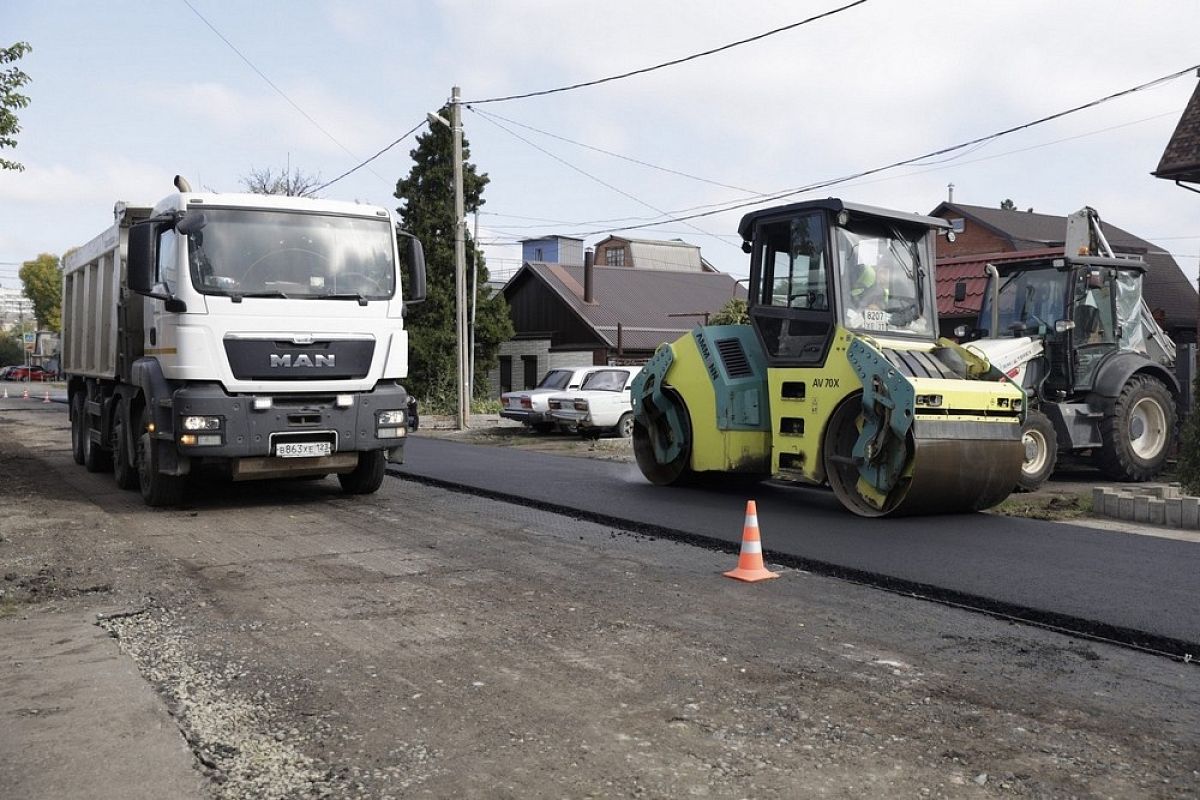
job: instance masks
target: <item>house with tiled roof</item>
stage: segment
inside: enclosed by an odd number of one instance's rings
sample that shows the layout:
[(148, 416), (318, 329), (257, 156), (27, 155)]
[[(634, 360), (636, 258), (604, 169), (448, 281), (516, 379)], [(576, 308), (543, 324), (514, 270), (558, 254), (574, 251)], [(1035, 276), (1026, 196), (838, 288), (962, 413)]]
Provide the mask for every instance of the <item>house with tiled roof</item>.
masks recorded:
[(489, 375), (493, 393), (533, 387), (548, 369), (592, 364), (645, 363), (661, 343), (673, 341), (708, 319), (734, 297), (746, 299), (746, 291), (732, 276), (707, 268), (681, 269), (679, 264), (607, 266), (585, 260), (585, 264), (553, 263), (528, 259), (503, 289), (517, 335), (500, 346), (498, 367)]
[(1156, 177), (1175, 181), (1182, 185), (1183, 182), (1200, 184), (1200, 84), (1199, 82), (1164, 152), (1157, 169), (1152, 174)]
[[(938, 205), (929, 215), (950, 220), (956, 234), (954, 243), (940, 236), (937, 243), (937, 286), (939, 313), (944, 335), (963, 322), (974, 320), (979, 310), (986, 282), (985, 264), (1016, 260), (1029, 256), (1063, 255), (1066, 226), (1066, 216), (975, 206), (947, 201)], [(1101, 224), (1106, 238), (1118, 257), (1139, 261), (1147, 270), (1142, 289), (1147, 304), (1171, 337), (1178, 343), (1196, 342), (1197, 290), (1170, 254), (1164, 249), (1107, 222)], [(959, 303), (954, 300), (955, 286), (960, 282), (966, 283), (967, 298)]]

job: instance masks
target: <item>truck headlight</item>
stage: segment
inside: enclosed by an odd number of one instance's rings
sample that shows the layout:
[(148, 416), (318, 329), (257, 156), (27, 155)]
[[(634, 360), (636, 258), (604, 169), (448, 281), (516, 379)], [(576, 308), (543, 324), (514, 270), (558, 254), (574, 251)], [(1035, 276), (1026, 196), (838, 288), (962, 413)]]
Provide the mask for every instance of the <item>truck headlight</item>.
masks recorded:
[(381, 439), (386, 438), (401, 438), (406, 436), (407, 430), (407, 411), (400, 409), (382, 410), (376, 413), (376, 437)]
[(222, 421), (221, 417), (215, 416), (184, 416), (181, 421), (181, 427), (187, 431), (211, 431), (220, 430), (222, 426)]
[(377, 425), (382, 426), (405, 426), (407, 422), (407, 414), (405, 410), (398, 409), (396, 410), (385, 410), (377, 412)]

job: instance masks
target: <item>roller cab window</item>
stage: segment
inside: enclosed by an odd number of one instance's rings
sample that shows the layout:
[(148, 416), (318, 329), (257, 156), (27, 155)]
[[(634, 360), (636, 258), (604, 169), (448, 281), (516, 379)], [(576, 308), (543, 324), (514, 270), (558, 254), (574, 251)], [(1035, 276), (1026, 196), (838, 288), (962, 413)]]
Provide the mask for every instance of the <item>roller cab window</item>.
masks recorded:
[(934, 315), (929, 287), (932, 281), (931, 259), (925, 229), (915, 230), (877, 220), (850, 219), (833, 227), (834, 244), (838, 257), (839, 296), (841, 300), (842, 321), (846, 328), (874, 335), (935, 336)]

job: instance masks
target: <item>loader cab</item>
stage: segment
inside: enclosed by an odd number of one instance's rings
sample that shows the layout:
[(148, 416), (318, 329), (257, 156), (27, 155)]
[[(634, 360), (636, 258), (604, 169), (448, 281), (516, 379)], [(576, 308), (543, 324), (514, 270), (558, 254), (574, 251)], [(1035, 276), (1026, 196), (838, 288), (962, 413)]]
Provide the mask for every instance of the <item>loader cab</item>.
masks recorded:
[(867, 335), (934, 341), (937, 329), (932, 268), (934, 231), (949, 224), (932, 218), (895, 213), (830, 199), (796, 204), (745, 216), (739, 228), (751, 255), (749, 316), (771, 364), (783, 366), (812, 366), (823, 364), (838, 326)]
[[(1048, 359), (1047, 388), (1068, 394), (1092, 389), (1100, 362), (1121, 348), (1128, 321), (1138, 310), (1141, 299), (1141, 279), (1144, 269), (1133, 262), (1093, 257), (1075, 259), (1058, 257), (998, 266), (999, 287), (995, 290), (989, 280), (974, 338), (1034, 337), (1042, 339)], [(996, 311), (996, 330), (991, 332), (994, 302)]]

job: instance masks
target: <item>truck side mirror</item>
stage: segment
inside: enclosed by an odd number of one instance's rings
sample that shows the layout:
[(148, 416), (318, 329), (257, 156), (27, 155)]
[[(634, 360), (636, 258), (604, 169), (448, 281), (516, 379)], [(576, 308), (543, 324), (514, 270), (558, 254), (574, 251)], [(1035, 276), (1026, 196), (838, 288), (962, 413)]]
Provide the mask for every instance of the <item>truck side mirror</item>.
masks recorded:
[(151, 295), (154, 290), (155, 266), (155, 240), (156, 224), (147, 220), (129, 227), (128, 236), (126, 265), (127, 273), (127, 283), (130, 289), (139, 295)]
[(954, 291), (954, 301), (956, 304), (960, 304), (965, 301), (967, 294), (967, 287), (965, 281), (959, 281), (955, 284)]
[(420, 303), (426, 299), (426, 269), (422, 243), (413, 235), (403, 234), (407, 241), (407, 256), (409, 275), (409, 290), (405, 300), (406, 305)]

